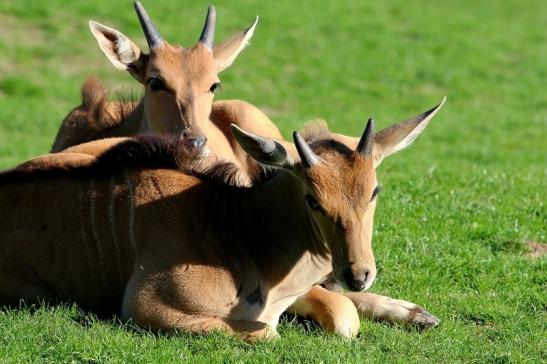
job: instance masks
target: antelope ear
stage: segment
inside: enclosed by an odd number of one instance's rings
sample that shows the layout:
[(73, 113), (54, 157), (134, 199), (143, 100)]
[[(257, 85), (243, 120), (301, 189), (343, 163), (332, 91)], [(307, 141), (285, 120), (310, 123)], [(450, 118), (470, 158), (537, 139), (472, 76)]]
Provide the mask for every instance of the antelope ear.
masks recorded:
[(128, 37), (115, 29), (106, 26), (94, 21), (90, 21), (89, 26), (92, 33), (98, 43), (100, 48), (113, 65), (118, 69), (128, 71), (133, 77), (142, 82), (141, 72), (144, 68), (144, 56), (139, 47), (134, 44)]
[(288, 167), (292, 166), (292, 162), (288, 156), (287, 152), (283, 145), (277, 141), (265, 137), (261, 137), (245, 131), (234, 124), (230, 124), (231, 130), (234, 137), (241, 147), (252, 157), (259, 162), (267, 165), (281, 167)]
[(252, 25), (243, 31), (222, 42), (222, 43), (214, 47), (213, 52), (214, 59), (219, 73), (231, 65), (239, 54), (249, 42), (253, 34), (259, 18), (258, 15)]
[(409, 146), (425, 128), (431, 120), (444, 104), (446, 100), (445, 96), (438, 105), (427, 111), (417, 116), (382, 130), (374, 134), (373, 158), (375, 167), (379, 165), (384, 158)]

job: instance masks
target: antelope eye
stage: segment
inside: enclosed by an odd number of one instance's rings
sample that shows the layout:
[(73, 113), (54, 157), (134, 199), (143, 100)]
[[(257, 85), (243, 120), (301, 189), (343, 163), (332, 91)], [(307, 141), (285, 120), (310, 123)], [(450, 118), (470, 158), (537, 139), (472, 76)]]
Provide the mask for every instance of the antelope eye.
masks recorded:
[(153, 91), (167, 90), (166, 89), (166, 87), (163, 81), (157, 78), (149, 78), (147, 82), (150, 86)]
[(214, 93), (218, 90), (222, 89), (221, 88), (221, 83), (219, 82), (217, 82), (213, 84), (210, 88), (209, 92)]
[(317, 211), (323, 212), (323, 210), (321, 206), (314, 197), (309, 194), (308, 193), (305, 197), (307, 203), (310, 208)]
[(382, 187), (380, 186), (376, 186), (374, 190), (373, 191), (372, 196), (370, 201), (373, 201), (381, 191), (382, 189)]

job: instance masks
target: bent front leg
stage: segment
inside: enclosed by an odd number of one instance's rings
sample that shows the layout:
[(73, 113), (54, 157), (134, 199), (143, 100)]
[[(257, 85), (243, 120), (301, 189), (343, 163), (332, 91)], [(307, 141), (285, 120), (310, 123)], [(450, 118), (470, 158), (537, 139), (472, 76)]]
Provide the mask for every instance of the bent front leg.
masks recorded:
[(300, 297), (285, 311), (299, 316), (312, 319), (318, 323), (326, 332), (339, 334), (348, 338), (352, 338), (358, 335), (360, 324), (359, 317), (353, 303), (347, 298), (340, 294), (328, 291), (320, 286), (314, 286), (305, 294)]
[(342, 294), (347, 297), (352, 301), (360, 315), (369, 319), (383, 321), (391, 323), (414, 326), (421, 328), (431, 328), (439, 325), (439, 319), (431, 314), (423, 308), (413, 303), (407, 301), (394, 299), (389, 297), (370, 293), (358, 292), (343, 292)]
[(279, 336), (277, 332), (266, 324), (261, 322), (256, 321), (234, 320), (207, 315), (199, 314), (187, 314), (171, 307), (160, 304), (155, 304), (144, 307), (135, 307), (134, 312), (124, 312), (124, 319), (127, 319), (138, 326), (156, 331), (172, 332), (178, 330), (198, 334), (207, 334), (213, 332), (223, 332), (240, 338), (246, 341), (251, 342), (273, 339)]
[(158, 331), (171, 332), (178, 330), (199, 334), (206, 334), (216, 331), (224, 332), (250, 342), (272, 339), (278, 336), (275, 330), (263, 322), (247, 320), (238, 320), (197, 313), (187, 313), (175, 307), (178, 303), (172, 301), (168, 295), (162, 296), (162, 291), (165, 295), (166, 290), (155, 287), (153, 279), (146, 281), (134, 274), (126, 290), (122, 306), (122, 318), (142, 328)]

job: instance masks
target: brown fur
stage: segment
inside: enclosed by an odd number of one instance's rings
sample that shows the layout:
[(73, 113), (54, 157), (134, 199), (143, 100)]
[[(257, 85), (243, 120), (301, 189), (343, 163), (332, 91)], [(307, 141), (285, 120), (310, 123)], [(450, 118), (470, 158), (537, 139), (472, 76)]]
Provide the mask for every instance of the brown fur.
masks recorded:
[[(374, 166), (383, 156), (340, 152), (332, 134), (316, 140), (310, 146), (321, 162), (306, 169), (285, 153), (285, 160), (275, 159), (275, 165), (285, 166), (264, 176), (252, 187), (239, 187), (229, 180), (233, 174), (230, 169), (217, 178), (218, 165), (194, 161), (190, 158), (178, 159), (186, 152), (178, 141), (154, 137), (117, 140), (113, 147), (77, 166), (68, 154), (41, 157), (41, 167), (30, 163), (0, 175), (0, 204), (19, 208), (0, 211), (0, 304), (10, 304), (19, 300), (74, 301), (94, 311), (119, 312), (139, 326), (165, 330), (176, 328), (197, 332), (224, 330), (252, 340), (274, 336), (279, 316), (286, 309), (315, 318), (327, 329), (350, 337), (356, 334), (355, 310), (373, 317), (419, 323), (427, 319), (436, 324), (437, 320), (411, 303), (368, 294), (347, 294), (353, 305), (343, 297), (315, 286), (332, 268), (335, 281), (344, 281), (343, 271), (369, 269), (374, 263), (371, 247), (372, 217), (375, 207), (369, 193), (375, 186)], [(242, 138), (242, 146), (260, 160), (261, 143)], [(315, 195), (321, 211), (309, 206), (306, 195)], [(374, 151), (390, 150), (390, 145), (375, 145)], [(402, 146), (405, 135), (390, 138)], [(66, 167), (59, 158), (66, 158)]]
[[(132, 319), (137, 325), (166, 330), (176, 328), (201, 332), (216, 329), (240, 332), (250, 339), (271, 336), (281, 313), (331, 269), (330, 256), (314, 248), (323, 245), (336, 255), (335, 245), (343, 245), (342, 251), (363, 243), (353, 235), (341, 234), (336, 216), (341, 214), (329, 210), (321, 217), (307, 207), (304, 197), (306, 191), (322, 197), (326, 179), (319, 176), (319, 169), (304, 169), (297, 163), (290, 172), (278, 168), (252, 187), (239, 187), (230, 180), (233, 175), (231, 170), (218, 176), (219, 164), (204, 167), (188, 158), (179, 159), (185, 152), (178, 141), (155, 136), (121, 141), (87, 166), (41, 168), (26, 165), (0, 174), (0, 198), (4, 206), (18, 204), (17, 212), (2, 211), (0, 231), (0, 302), (6, 304), (23, 298), (32, 301), (42, 299), (51, 302), (72, 300), (87, 308), (102, 312), (121, 312), (124, 319)], [(348, 157), (325, 148), (316, 152), (325, 159), (337, 160), (346, 168), (322, 171), (339, 175), (349, 171)], [(358, 179), (328, 198), (344, 201), (339, 195), (354, 194), (350, 189), (371, 181), (361, 176), (372, 171), (370, 163), (367, 170), (349, 173)], [(369, 204), (366, 198), (345, 207), (355, 212), (355, 221), (347, 227), (361, 225), (359, 216)], [(327, 210), (329, 205), (326, 200), (319, 199)]]
[[(282, 138), (279, 130), (265, 115), (251, 105), (242, 101), (232, 100), (213, 103), (214, 93), (209, 91), (215, 83), (219, 82), (218, 73), (230, 65), (252, 35), (256, 23), (250, 28), (227, 40), (211, 50), (199, 42), (193, 48), (184, 48), (164, 42), (161, 46), (153, 49), (150, 54), (145, 54), (125, 36), (114, 29), (92, 22), (91, 29), (104, 53), (117, 68), (125, 69), (145, 87), (144, 97), (138, 104), (105, 102), (105, 91), (93, 80), (86, 81), (83, 88), (82, 105), (74, 110), (65, 118), (53, 145), (52, 152), (58, 152), (80, 143), (106, 137), (132, 136), (141, 133), (171, 134), (189, 140), (206, 140), (208, 144), (198, 147), (200, 152), (213, 155), (236, 164), (241, 170), (244, 179), (253, 172), (257, 164), (241, 150), (229, 132), (229, 124), (234, 123), (257, 134), (275, 138)], [(132, 48), (132, 53), (120, 55), (119, 42)], [(159, 80), (164, 86), (157, 91), (152, 87)]]
[(109, 137), (121, 136), (125, 134), (120, 128), (120, 122), (132, 117), (137, 108), (137, 102), (126, 100), (114, 102), (107, 102), (107, 91), (95, 78), (91, 77), (86, 80), (82, 86), (81, 92), (82, 104), (71, 111), (64, 119), (55, 139), (54, 143), (52, 147), (52, 152), (59, 152), (71, 146), (102, 138)]
[[(62, 153), (57, 153), (35, 158), (10, 170), (0, 172), (0, 184), (18, 183), (35, 180), (69, 176), (73, 178), (89, 178), (110, 175), (120, 169), (166, 169), (178, 171), (185, 174), (222, 185), (236, 186), (246, 186), (240, 179), (237, 167), (233, 164), (222, 160), (210, 159), (203, 159), (192, 150), (188, 149), (187, 144), (174, 136), (164, 135), (147, 134), (130, 138), (114, 139), (115, 143), (104, 143), (106, 147), (97, 153), (86, 150), (85, 153), (69, 151)], [(260, 184), (271, 176), (273, 169), (262, 166), (255, 170), (251, 181), (253, 185)]]
[[(400, 323), (424, 327), (436, 326), (438, 322), (436, 318), (419, 306), (406, 301), (394, 300), (388, 297), (375, 295), (367, 293), (344, 293), (355, 305), (348, 305), (344, 297), (327, 293), (319, 287), (313, 287), (309, 292), (303, 295), (290, 307), (289, 311), (315, 319), (327, 331), (341, 334), (350, 337), (354, 336), (358, 330), (355, 319), (357, 312), (364, 317), (383, 320), (394, 323)], [(307, 139), (313, 144), (317, 151), (324, 150), (328, 153), (329, 148), (349, 158), (352, 153), (350, 148), (355, 148), (359, 140), (330, 133), (325, 123), (307, 125), (303, 132)], [(390, 133), (400, 133), (409, 128), (398, 125), (377, 133), (382, 138), (376, 138), (375, 149), (376, 153), (380, 153), (387, 145), (381, 145)], [(413, 118), (401, 124), (405, 125), (414, 125), (410, 130), (420, 123), (427, 123), (434, 114), (440, 108), (440, 104), (432, 113), (423, 113), (419, 119)], [(393, 134), (388, 138), (397, 144), (409, 132), (408, 130), (398, 136)], [(297, 159), (294, 148), (289, 143), (284, 143), (285, 148), (291, 153), (291, 159)], [(98, 149), (96, 147), (83, 145), (75, 148), (85, 152)], [(333, 280), (326, 285), (332, 290), (339, 290), (339, 285), (333, 285)], [(325, 185), (335, 188), (341, 185), (334, 180)], [(369, 220), (372, 224), (371, 214), (367, 214), (362, 220), (365, 225)], [(377, 154), (374, 159), (377, 165), (381, 159), (381, 155)], [(109, 145), (100, 141), (89, 144), (98, 144)], [(363, 238), (370, 240), (370, 235)], [(367, 249), (371, 250), (371, 246), (367, 245)], [(330, 193), (335, 196), (339, 193)]]

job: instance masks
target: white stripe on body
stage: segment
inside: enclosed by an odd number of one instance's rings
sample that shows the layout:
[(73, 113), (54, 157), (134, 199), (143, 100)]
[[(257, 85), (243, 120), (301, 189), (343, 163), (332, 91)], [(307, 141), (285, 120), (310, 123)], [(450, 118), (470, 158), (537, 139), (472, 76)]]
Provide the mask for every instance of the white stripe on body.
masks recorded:
[(135, 207), (134, 200), (134, 193), (133, 189), (134, 187), (126, 170), (124, 173), (125, 180), (127, 187), (129, 220), (128, 222), (128, 226), (129, 240), (133, 250), (135, 259), (137, 255), (137, 251), (134, 234), (134, 212), (135, 214), (134, 207)]
[(99, 263), (99, 270), (100, 270), (103, 282), (101, 282), (108, 287), (106, 278), (104, 260), (104, 256), (102, 246), (97, 229), (96, 214), (96, 200), (95, 181), (93, 178), (90, 182), (89, 190), (90, 196), (90, 222), (92, 231), (92, 235), (94, 239), (98, 257)]
[(122, 274), (122, 269), (121, 254), (118, 239), (116, 232), (115, 223), (115, 214), (116, 192), (116, 187), (115, 178), (113, 175), (110, 180), (109, 191), (110, 189), (110, 197), (108, 209), (108, 218), (111, 230), (112, 238), (112, 242), (114, 246), (115, 251), (118, 265), (118, 282), (121, 286)]

